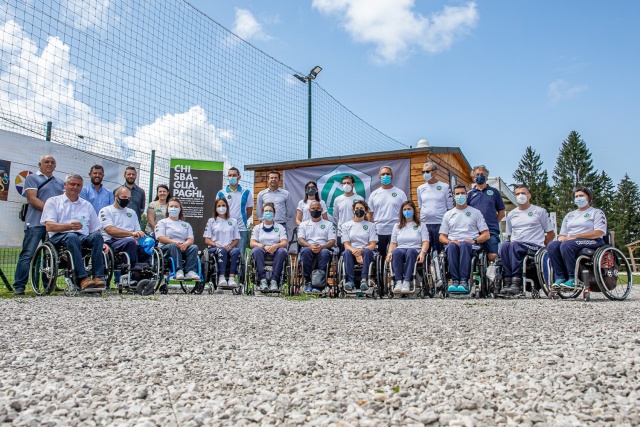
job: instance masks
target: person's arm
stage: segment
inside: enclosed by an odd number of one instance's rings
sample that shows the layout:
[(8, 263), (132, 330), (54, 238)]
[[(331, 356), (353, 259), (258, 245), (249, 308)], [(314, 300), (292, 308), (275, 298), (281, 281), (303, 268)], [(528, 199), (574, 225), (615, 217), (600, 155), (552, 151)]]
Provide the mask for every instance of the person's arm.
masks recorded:
[(130, 231), (126, 230), (113, 226), (108, 226), (104, 228), (106, 233), (113, 237), (118, 238), (132, 237), (137, 238), (143, 237), (144, 233), (140, 231)]
[(286, 201), (286, 216), (287, 222), (295, 216), (296, 212), (292, 198), (290, 193), (288, 193)]
[(491, 237), (488, 229), (483, 230), (480, 235), (476, 238), (476, 242), (479, 244), (483, 243), (489, 240), (490, 238)]
[(155, 213), (155, 209), (151, 207), (150, 206), (147, 210), (147, 215), (148, 223), (151, 229), (154, 229), (156, 224)]
[(306, 236), (305, 227), (298, 227), (298, 238), (297, 242), (300, 247), (308, 247), (310, 246), (306, 239)]
[(216, 246), (214, 241), (210, 238), (206, 237), (204, 241), (206, 245), (211, 246), (209, 247), (214, 247)]
[(78, 221), (74, 221), (70, 223), (58, 223), (51, 221), (46, 221), (45, 223), (46, 231), (49, 232), (55, 233), (73, 231), (78, 231), (83, 228), (82, 224)]
[(605, 234), (600, 230), (594, 230), (588, 232), (570, 235), (566, 236), (565, 240), (584, 239), (590, 239), (590, 240), (602, 238)]
[(301, 210), (297, 210), (296, 217), (296, 222), (298, 226), (301, 224), (302, 220), (302, 212)]
[(449, 239), (447, 234), (440, 234), (439, 237), (439, 242), (446, 246), (447, 245), (451, 242), (453, 242), (457, 244), (459, 244), (460, 243), (456, 240), (451, 240)]
[[(262, 192), (259, 192), (257, 198), (257, 205), (256, 210), (258, 215), (259, 215), (263, 212), (262, 209), (263, 202), (262, 199)], [(261, 221), (263, 219), (260, 217), (257, 219)]]
[(397, 247), (397, 243), (391, 242), (389, 245), (387, 253), (387, 260), (390, 261), (392, 260), (392, 253)]
[(27, 201), (31, 207), (41, 211), (44, 209), (44, 202), (37, 198), (37, 190), (35, 189), (27, 189), (26, 192)]
[(553, 240), (555, 236), (555, 232), (552, 230), (545, 234), (544, 245), (546, 246)]
[(334, 247), (336, 243), (336, 240), (334, 239), (332, 239), (323, 245), (320, 245), (322, 249), (330, 249)]
[(499, 211), (497, 213), (498, 224), (505, 216), (505, 211), (504, 209)]
[(288, 246), (288, 242), (286, 238), (282, 238), (278, 244), (273, 246), (277, 246), (279, 248), (286, 248)]

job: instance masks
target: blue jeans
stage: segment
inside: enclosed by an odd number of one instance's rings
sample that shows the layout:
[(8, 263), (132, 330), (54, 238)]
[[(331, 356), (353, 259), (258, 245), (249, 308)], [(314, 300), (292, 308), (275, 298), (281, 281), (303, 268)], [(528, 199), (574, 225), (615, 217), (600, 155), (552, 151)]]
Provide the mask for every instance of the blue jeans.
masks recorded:
[(394, 274), (394, 278), (396, 282), (401, 281), (409, 281), (413, 280), (413, 272), (420, 249), (416, 249), (396, 248), (392, 253), (392, 263)]
[[(183, 254), (185, 255), (185, 266), (184, 270), (187, 272), (198, 272), (198, 249), (196, 245), (190, 245), (183, 253), (177, 245), (173, 244), (169, 244), (162, 247), (163, 254), (170, 257), (174, 260), (176, 272), (182, 269), (183, 261)], [(165, 265), (171, 265), (168, 261)]]
[(103, 239), (100, 233), (96, 231), (88, 235), (84, 235), (73, 232), (57, 233), (50, 237), (50, 241), (57, 247), (64, 244), (70, 253), (72, 258), (77, 280), (81, 280), (89, 275), (85, 269), (82, 254), (82, 248), (91, 249), (91, 255), (92, 273), (93, 277), (99, 277), (101, 278), (105, 276), (103, 248)]
[(137, 262), (144, 263), (150, 263), (150, 257), (144, 250), (132, 237), (127, 237), (125, 238), (120, 238), (112, 239), (107, 242), (112, 248), (115, 253), (125, 252), (128, 254), (132, 268)]
[(426, 224), (428, 232), (430, 244), (430, 251), (434, 250), (438, 252), (442, 251), (443, 245), (439, 240), (439, 230), (442, 224)]
[(300, 250), (299, 257), (303, 264), (303, 275), (305, 283), (306, 284), (311, 282), (311, 276), (313, 269), (313, 263), (317, 258), (317, 264), (316, 269), (325, 270), (331, 260), (332, 252), (328, 249), (322, 249), (317, 255), (308, 247), (304, 247)]
[(24, 232), (24, 235), (22, 247), (16, 269), (14, 281), (14, 290), (24, 290), (26, 286), (29, 274), (30, 264), (34, 253), (39, 244), (45, 236), (46, 232), (45, 226), (36, 226), (27, 228)]

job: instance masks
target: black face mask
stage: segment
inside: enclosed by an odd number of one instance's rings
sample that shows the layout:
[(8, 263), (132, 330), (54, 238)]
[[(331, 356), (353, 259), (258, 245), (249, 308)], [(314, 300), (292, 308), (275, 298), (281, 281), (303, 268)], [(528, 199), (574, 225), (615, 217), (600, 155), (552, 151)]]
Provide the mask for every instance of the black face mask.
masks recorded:
[(126, 208), (130, 201), (130, 199), (122, 199), (118, 198), (117, 201), (118, 205), (123, 208)]
[(317, 192), (317, 189), (314, 187), (310, 187), (306, 190), (306, 194), (310, 196), (315, 196)]
[(322, 214), (321, 210), (310, 210), (310, 216), (315, 219), (320, 218)]
[(478, 174), (477, 176), (476, 174), (475, 180), (477, 184), (482, 185), (486, 182), (486, 176), (482, 174)]
[(357, 218), (361, 218), (365, 216), (365, 210), (361, 209), (356, 209), (354, 214)]

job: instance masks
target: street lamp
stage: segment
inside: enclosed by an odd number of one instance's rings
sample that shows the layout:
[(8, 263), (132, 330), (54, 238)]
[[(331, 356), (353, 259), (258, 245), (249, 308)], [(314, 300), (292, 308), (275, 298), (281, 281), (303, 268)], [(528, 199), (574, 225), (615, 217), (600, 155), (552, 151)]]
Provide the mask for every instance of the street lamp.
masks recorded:
[(308, 158), (311, 159), (312, 147), (312, 82), (322, 70), (321, 66), (316, 66), (311, 70), (307, 76), (303, 76), (298, 74), (294, 74), (294, 78), (295, 77), (302, 82), (308, 84)]

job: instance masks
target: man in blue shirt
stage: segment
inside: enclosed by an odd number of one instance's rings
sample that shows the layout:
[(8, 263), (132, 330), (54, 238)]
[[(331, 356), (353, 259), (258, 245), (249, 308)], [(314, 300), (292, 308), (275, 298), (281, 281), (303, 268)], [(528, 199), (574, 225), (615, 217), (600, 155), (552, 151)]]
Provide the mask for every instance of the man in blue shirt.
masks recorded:
[(91, 183), (84, 186), (79, 196), (84, 199), (90, 202), (96, 212), (99, 213), (101, 209), (114, 203), (114, 194), (103, 186), (102, 183), (104, 176), (104, 168), (100, 165), (97, 164), (92, 166), (89, 175)]
[(490, 261), (494, 261), (498, 255), (498, 250), (500, 239), (500, 228), (499, 224), (505, 215), (505, 206), (499, 190), (487, 184), (487, 179), (489, 175), (488, 169), (483, 165), (477, 165), (472, 170), (472, 177), (476, 184), (475, 188), (471, 189), (468, 194), (468, 204), (473, 207), (481, 211), (490, 232), (490, 239), (483, 244), (484, 249), (487, 254)]
[(135, 183), (137, 176), (136, 169), (132, 166), (128, 166), (125, 170), (124, 176), (125, 180), (125, 184), (122, 184), (130, 190), (130, 202), (128, 206), (131, 209), (136, 213), (139, 222), (144, 211), (146, 200), (145, 191)]

